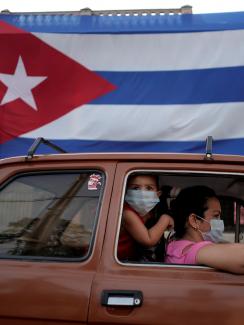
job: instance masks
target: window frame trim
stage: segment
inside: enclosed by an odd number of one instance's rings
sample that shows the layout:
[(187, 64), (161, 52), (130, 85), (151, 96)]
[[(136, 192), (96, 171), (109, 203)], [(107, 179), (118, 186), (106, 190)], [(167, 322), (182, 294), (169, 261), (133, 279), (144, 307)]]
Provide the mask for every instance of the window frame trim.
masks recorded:
[(136, 263), (124, 262), (126, 263), (120, 261), (117, 256), (119, 235), (122, 221), (122, 215), (125, 195), (126, 187), (127, 182), (130, 175), (134, 173), (146, 173), (151, 172), (154, 174), (164, 174), (162, 173), (171, 174), (189, 174), (214, 176), (215, 175), (222, 176), (220, 175), (231, 176), (240, 176), (244, 178), (244, 173), (238, 172), (240, 173), (230, 172), (214, 172), (210, 171), (194, 170), (195, 171), (185, 169), (179, 170), (161, 169), (163, 170), (156, 169), (152, 169), (149, 165), (147, 168), (131, 169), (127, 172), (124, 179), (122, 192), (119, 211), (119, 219), (117, 228), (116, 233), (114, 249), (113, 253), (116, 263), (123, 267), (127, 266), (130, 267), (144, 267), (149, 268), (153, 267), (160, 268), (166, 268), (191, 269), (199, 269), (217, 272), (219, 271), (209, 266), (207, 266), (184, 264), (150, 263)]
[(34, 171), (25, 171), (17, 173), (4, 180), (0, 187), (0, 192), (17, 178), (28, 175), (29, 176), (37, 175), (70, 174), (77, 174), (94, 173), (96, 172), (103, 176), (103, 182), (100, 189), (100, 193), (95, 215), (94, 222), (94, 230), (92, 234), (90, 243), (89, 248), (86, 255), (82, 257), (76, 257), (68, 258), (56, 257), (34, 256), (20, 256), (0, 255), (0, 260), (29, 261), (46, 262), (75, 263), (82, 262), (86, 262), (91, 256), (94, 250), (96, 236), (98, 231), (99, 217), (101, 212), (101, 208), (105, 191), (107, 176), (105, 170), (101, 169), (93, 168), (95, 169), (88, 169), (87, 167), (83, 169), (50, 169), (46, 170), (46, 169)]

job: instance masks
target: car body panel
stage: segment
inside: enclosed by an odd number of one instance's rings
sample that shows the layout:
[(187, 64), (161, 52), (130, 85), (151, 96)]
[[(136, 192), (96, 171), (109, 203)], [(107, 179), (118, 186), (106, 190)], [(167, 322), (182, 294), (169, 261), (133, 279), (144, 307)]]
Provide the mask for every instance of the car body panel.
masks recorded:
[[(38, 261), (31, 259), (0, 259), (0, 320), (6, 324), (56, 324), (60, 322), (64, 324), (82, 323), (99, 324), (174, 324), (182, 323), (192, 324), (242, 324), (244, 316), (244, 276), (230, 274), (205, 267), (193, 266), (181, 266), (158, 264), (137, 264), (121, 263), (116, 256), (118, 236), (121, 219), (126, 180), (129, 174), (134, 171), (151, 171), (179, 173), (200, 173), (210, 175), (219, 174), (228, 175), (233, 174), (244, 175), (244, 157), (226, 156), (216, 156), (210, 161), (203, 155), (159, 154), (123, 154), (111, 153), (109, 154), (66, 154), (35, 156), (31, 159), (24, 157), (4, 159), (0, 163), (0, 185), (5, 183), (10, 179), (21, 173), (30, 173), (40, 171), (53, 171), (95, 169), (103, 171), (106, 177), (106, 181), (92, 254), (85, 262)], [(143, 295), (142, 306), (136, 307), (103, 306), (101, 299), (104, 290), (116, 290), (140, 291)]]
[[(123, 198), (124, 190), (124, 178), (130, 171), (135, 170), (193, 171), (205, 172), (218, 170), (225, 173), (232, 169), (228, 164), (219, 166), (201, 163), (192, 165), (188, 163), (172, 163), (164, 162), (158, 163), (140, 162), (118, 163), (109, 216), (110, 221), (107, 227), (102, 259), (94, 280), (91, 299), (91, 306), (89, 314), (89, 323), (94, 324), (177, 324), (181, 323), (194, 324), (213, 324), (217, 323), (228, 324), (241, 324), (244, 317), (244, 276), (229, 274), (206, 267), (192, 266), (144, 265), (123, 264), (116, 259), (116, 245), (118, 235), (117, 231), (122, 210), (122, 201), (118, 205), (118, 197)], [(101, 295), (104, 290), (112, 290), (116, 291), (125, 290), (140, 290), (143, 295), (143, 301), (140, 307), (101, 306)], [(243, 172), (244, 166), (240, 165), (234, 171)], [(115, 245), (111, 247), (111, 240)]]
[(36, 324), (39, 320), (43, 320), (47, 324), (54, 324), (58, 321), (66, 322), (70, 324), (74, 322), (86, 323), (92, 282), (99, 263), (109, 204), (113, 183), (114, 175), (116, 164), (108, 162), (78, 162), (71, 164), (67, 161), (59, 165), (55, 165), (44, 163), (27, 164), (27, 166), (12, 164), (5, 169), (1, 168), (1, 173), (0, 182), (17, 174), (38, 171), (77, 170), (92, 168), (104, 171), (106, 175), (106, 184), (104, 190), (96, 236), (92, 254), (87, 261), (81, 262), (78, 260), (74, 262), (46, 261), (39, 261), (28, 258), (24, 260), (7, 259), (0, 259), (0, 295), (1, 299), (0, 312), (1, 321), (6, 322), (10, 317), (22, 321), (27, 321), (31, 324)]

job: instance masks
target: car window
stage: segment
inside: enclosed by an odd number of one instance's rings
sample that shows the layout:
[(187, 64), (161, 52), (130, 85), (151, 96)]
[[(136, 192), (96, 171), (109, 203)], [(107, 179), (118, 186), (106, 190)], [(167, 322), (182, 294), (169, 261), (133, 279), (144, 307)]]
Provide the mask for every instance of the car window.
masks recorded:
[(19, 175), (3, 186), (0, 192), (0, 257), (29, 257), (53, 259), (71, 259), (75, 258), (83, 259), (87, 258), (91, 249), (95, 231), (96, 221), (99, 211), (99, 204), (104, 180), (103, 173), (96, 171), (84, 171), (77, 173), (70, 172), (62, 173), (43, 173)]
[(138, 175), (153, 175), (156, 177), (159, 189), (161, 194), (160, 201), (152, 211), (151, 216), (151, 220), (144, 221), (144, 225), (149, 229), (156, 223), (160, 215), (170, 213), (172, 203), (182, 189), (193, 186), (207, 186), (214, 190), (220, 202), (221, 208), (221, 218), (224, 222), (224, 227), (223, 240), (230, 243), (239, 242), (244, 244), (244, 178), (238, 174), (230, 175), (218, 173), (213, 174), (196, 172), (173, 172), (150, 170), (136, 170), (129, 173), (125, 183), (125, 196), (122, 203), (120, 228), (118, 231), (118, 236), (117, 257), (120, 262), (127, 263), (164, 263), (165, 246), (167, 245), (167, 240), (173, 233), (172, 229), (166, 229), (156, 245), (149, 247), (143, 247), (137, 240), (137, 235), (133, 238), (129, 229), (127, 230), (124, 222), (125, 210), (134, 210), (134, 216), (143, 220), (143, 216), (139, 212), (135, 211), (136, 207), (133, 206), (134, 202), (127, 195), (128, 186), (130, 179)]

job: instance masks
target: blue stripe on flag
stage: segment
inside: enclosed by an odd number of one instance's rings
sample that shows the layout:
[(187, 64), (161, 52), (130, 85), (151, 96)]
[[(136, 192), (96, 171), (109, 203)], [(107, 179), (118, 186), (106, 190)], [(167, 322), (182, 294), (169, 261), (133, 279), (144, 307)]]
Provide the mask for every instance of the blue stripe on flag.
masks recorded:
[(233, 67), (229, 68), (222, 68), (194, 70), (172, 71), (138, 72), (96, 72), (119, 88), (104, 96), (103, 96), (92, 102), (94, 104), (148, 104), (152, 105), (167, 104), (193, 104), (225, 102), (239, 102), (244, 101), (244, 67)]
[(43, 15), (37, 14), (0, 14), (0, 19), (5, 21), (17, 27), (22, 28), (30, 32), (65, 33), (96, 33), (100, 34), (107, 33), (111, 34), (122, 33), (159, 33), (163, 32), (168, 33), (196, 32), (226, 30), (233, 30), (244, 29), (244, 12), (235, 12), (232, 13), (198, 14), (170, 15), (124, 16), (80, 16), (76, 14), (62, 14), (64, 15), (50, 14)]
[[(132, 141), (106, 141), (84, 140), (49, 140), (51, 141), (65, 150), (70, 153), (79, 152), (81, 153), (88, 152), (96, 153), (94, 152), (157, 152), (174, 153), (178, 152), (185, 153), (205, 153), (205, 141), (161, 141), (144, 141), (140, 142)], [(8, 142), (0, 146), (0, 158), (3, 158), (11, 156), (23, 155), (27, 155), (28, 150), (33, 143), (35, 139), (29, 139), (19, 138)], [(239, 139), (219, 140), (214, 140), (213, 147), (213, 154), (227, 154), (244, 155), (244, 138)], [(52, 149), (42, 144), (36, 153), (57, 153)]]

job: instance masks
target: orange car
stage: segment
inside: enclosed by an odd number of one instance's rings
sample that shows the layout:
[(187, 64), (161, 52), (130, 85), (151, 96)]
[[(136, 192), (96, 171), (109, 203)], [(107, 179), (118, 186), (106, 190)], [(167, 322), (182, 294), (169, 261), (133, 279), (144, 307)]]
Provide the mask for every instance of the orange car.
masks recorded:
[[(69, 154), (35, 155), (0, 160), (0, 316), (1, 324), (172, 324), (243, 324), (244, 314), (244, 276), (227, 273), (203, 266), (166, 264), (162, 262), (120, 261), (117, 256), (117, 248), (127, 179), (130, 174), (145, 172), (159, 175), (160, 185), (180, 189), (193, 185), (207, 185), (213, 188), (221, 199), (224, 220), (226, 227), (224, 237), (230, 242), (243, 242), (242, 233), (244, 229), (240, 212), (244, 203), (244, 157), (236, 156), (206, 155), (130, 153), (104, 154)], [(171, 200), (169, 195), (167, 202)]]

